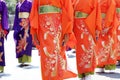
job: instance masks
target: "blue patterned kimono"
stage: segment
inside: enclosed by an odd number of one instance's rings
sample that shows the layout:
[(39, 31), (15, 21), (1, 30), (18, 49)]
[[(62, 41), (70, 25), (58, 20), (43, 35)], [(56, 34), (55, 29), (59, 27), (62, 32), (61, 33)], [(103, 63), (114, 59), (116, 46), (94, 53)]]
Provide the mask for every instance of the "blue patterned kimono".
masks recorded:
[[(29, 14), (31, 10), (32, 4), (30, 1), (26, 0), (22, 3), (19, 2), (16, 6), (14, 23), (13, 27), (14, 33), (14, 37), (16, 44), (16, 56), (18, 59), (22, 59), (24, 55), (25, 56), (29, 56), (30, 57), (31, 56), (32, 46), (32, 38), (30, 34), (30, 25), (28, 26), (29, 28), (28, 33), (27, 31), (28, 37), (27, 35), (26, 42), (28, 43), (25, 49), (21, 49), (23, 50), (19, 52), (17, 52), (17, 46), (19, 46), (19, 40), (21, 40), (25, 35), (25, 28), (22, 28), (24, 27), (19, 24), (22, 22), (22, 19), (28, 19), (29, 18)], [(19, 61), (19, 63), (29, 62), (30, 61), (26, 61), (22, 60), (24, 61)]]

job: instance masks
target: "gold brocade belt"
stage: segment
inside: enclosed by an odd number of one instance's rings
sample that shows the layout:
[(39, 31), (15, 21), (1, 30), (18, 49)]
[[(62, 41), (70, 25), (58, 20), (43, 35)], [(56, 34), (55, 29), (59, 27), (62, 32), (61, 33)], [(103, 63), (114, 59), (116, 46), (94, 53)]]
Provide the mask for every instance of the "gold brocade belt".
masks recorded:
[(50, 13), (60, 13), (61, 11), (61, 9), (57, 7), (50, 5), (42, 5), (44, 6), (39, 6), (39, 14)]
[(76, 11), (75, 13), (75, 17), (78, 18), (85, 18), (89, 15), (87, 13)]
[(29, 13), (27, 12), (19, 12), (19, 18), (28, 18), (29, 17)]
[(116, 8), (117, 13), (120, 13), (120, 8)]

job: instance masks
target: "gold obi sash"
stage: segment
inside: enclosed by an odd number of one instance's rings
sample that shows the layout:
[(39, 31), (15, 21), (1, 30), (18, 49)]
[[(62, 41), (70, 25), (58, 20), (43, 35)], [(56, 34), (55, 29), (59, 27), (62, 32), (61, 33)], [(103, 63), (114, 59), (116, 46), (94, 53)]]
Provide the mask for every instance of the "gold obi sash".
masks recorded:
[(116, 8), (117, 13), (120, 13), (120, 8)]
[(83, 12), (76, 11), (75, 13), (75, 17), (78, 18), (84, 18), (88, 17), (88, 14)]
[(27, 12), (19, 12), (19, 18), (28, 18), (29, 17), (29, 13)]
[(61, 11), (61, 9), (57, 7), (50, 5), (42, 5), (44, 6), (39, 6), (39, 14), (50, 13), (60, 13)]

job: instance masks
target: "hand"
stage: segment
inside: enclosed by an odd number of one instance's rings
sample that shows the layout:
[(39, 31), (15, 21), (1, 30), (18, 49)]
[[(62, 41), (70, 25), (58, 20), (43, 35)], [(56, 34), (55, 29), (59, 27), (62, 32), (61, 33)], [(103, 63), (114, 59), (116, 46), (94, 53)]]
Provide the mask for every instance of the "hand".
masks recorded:
[(65, 46), (69, 39), (69, 34), (65, 34), (62, 42), (62, 46)]
[(95, 32), (96, 36), (96, 40), (98, 40), (100, 33), (100, 31), (96, 30), (96, 34)]
[(25, 29), (29, 27), (29, 19), (27, 18), (23, 18), (25, 19), (21, 19), (20, 25)]
[(39, 47), (40, 43), (38, 39), (37, 34), (34, 34), (33, 37), (33, 41), (37, 47), (38, 45)]
[(3, 38), (6, 36), (3, 30), (1, 30), (0, 33), (0, 38), (4, 37)]

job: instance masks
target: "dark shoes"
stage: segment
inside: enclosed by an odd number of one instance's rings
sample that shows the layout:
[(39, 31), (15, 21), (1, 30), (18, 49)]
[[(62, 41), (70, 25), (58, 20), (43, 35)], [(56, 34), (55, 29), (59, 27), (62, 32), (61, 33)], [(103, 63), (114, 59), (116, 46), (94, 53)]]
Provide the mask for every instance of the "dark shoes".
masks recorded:
[(18, 66), (20, 67), (23, 68), (21, 67), (31, 66), (28, 64), (23, 63)]
[(3, 73), (5, 71), (1, 70), (0, 73)]

